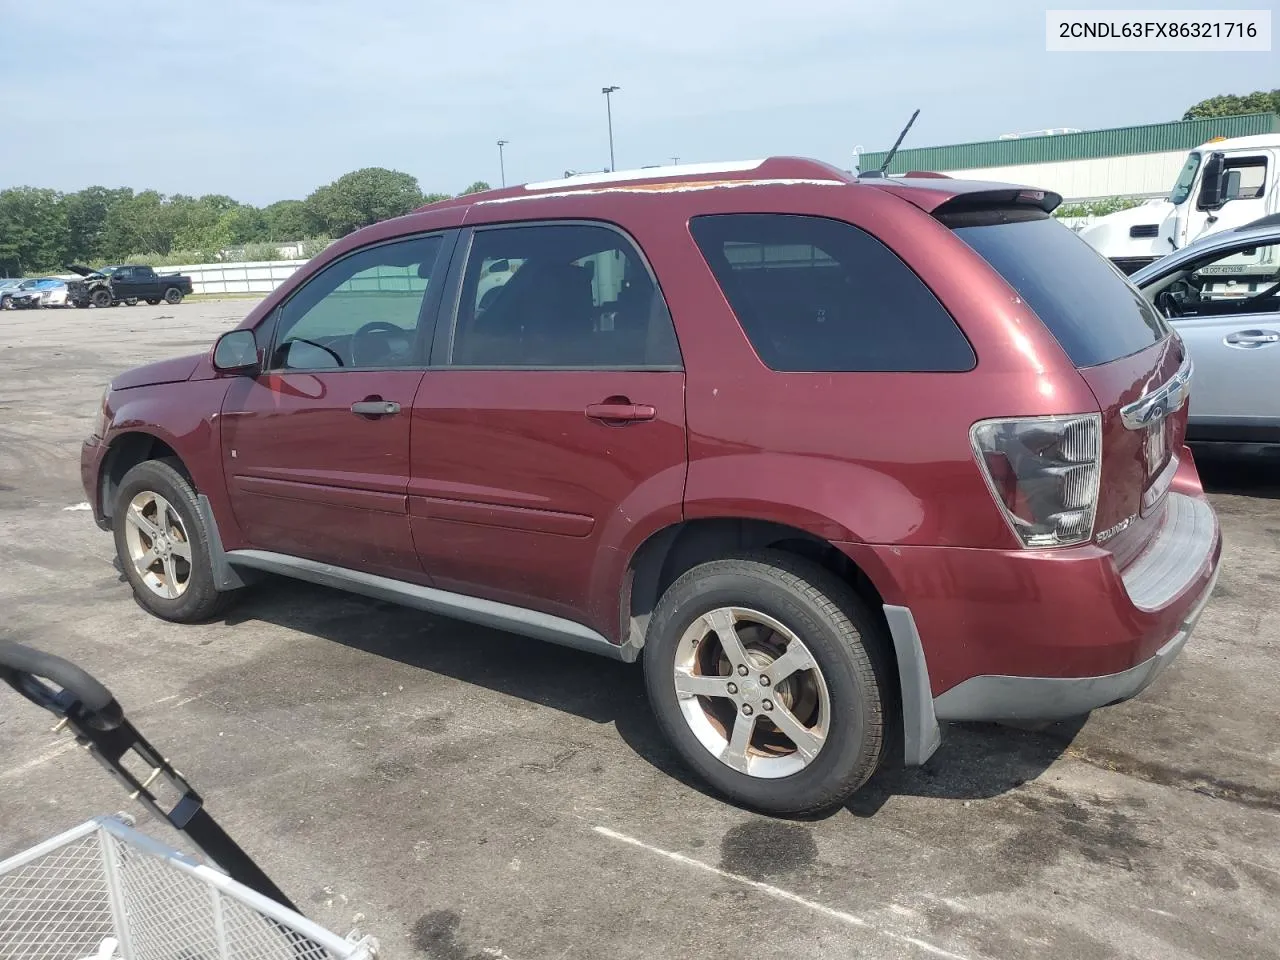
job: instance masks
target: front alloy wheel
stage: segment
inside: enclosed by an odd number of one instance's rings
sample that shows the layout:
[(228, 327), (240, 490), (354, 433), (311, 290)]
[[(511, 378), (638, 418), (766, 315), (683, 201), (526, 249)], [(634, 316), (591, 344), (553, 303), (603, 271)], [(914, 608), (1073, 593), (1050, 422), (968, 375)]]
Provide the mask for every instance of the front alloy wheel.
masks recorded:
[(143, 491), (134, 496), (127, 507), (125, 537), (130, 559), (141, 582), (155, 595), (166, 600), (173, 600), (183, 596), (190, 582), (192, 569), (190, 537), (179, 515), (165, 498), (152, 491)]
[(753, 777), (781, 778), (802, 770), (817, 758), (825, 743), (831, 715), (830, 694), (824, 677), (809, 649), (795, 633), (769, 615), (744, 607), (720, 607), (693, 621), (680, 640), (674, 664), (674, 681), (680, 708), (689, 729), (706, 750), (730, 768)]

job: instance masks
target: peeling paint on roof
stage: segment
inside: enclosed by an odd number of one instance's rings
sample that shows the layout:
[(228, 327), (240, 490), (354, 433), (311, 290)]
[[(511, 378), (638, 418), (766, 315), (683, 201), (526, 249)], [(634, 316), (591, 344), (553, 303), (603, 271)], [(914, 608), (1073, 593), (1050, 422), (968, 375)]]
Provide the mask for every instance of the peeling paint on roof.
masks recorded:
[(531, 191), (592, 184), (615, 183), (676, 177), (695, 176), (705, 174), (742, 172), (759, 168), (765, 162), (764, 158), (755, 160), (697, 163), (681, 165), (669, 165), (583, 175), (525, 184), (524, 188)]
[(501, 204), (516, 201), (538, 200), (548, 198), (606, 194), (633, 193), (674, 193), (726, 188), (781, 185), (849, 186), (849, 181), (806, 178), (776, 178), (772, 179), (691, 181), (646, 183), (625, 183), (602, 187), (567, 190), (501, 197), (476, 201), (475, 205)]

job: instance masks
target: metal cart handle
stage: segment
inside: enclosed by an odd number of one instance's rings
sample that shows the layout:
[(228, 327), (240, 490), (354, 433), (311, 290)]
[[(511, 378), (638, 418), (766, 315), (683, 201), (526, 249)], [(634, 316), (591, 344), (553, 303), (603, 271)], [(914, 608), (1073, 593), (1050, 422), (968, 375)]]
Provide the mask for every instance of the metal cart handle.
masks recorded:
[[(77, 702), (84, 719), (97, 729), (110, 730), (118, 727), (123, 720), (123, 711), (109, 690), (80, 667), (60, 657), (11, 641), (0, 641), (0, 677), (30, 701), (60, 717), (65, 717)], [(60, 690), (50, 686), (45, 680), (54, 682)]]
[[(0, 677), (27, 699), (63, 719), (55, 730), (67, 728), (130, 794), (156, 816), (168, 822), (236, 880), (268, 898), (299, 912), (293, 903), (206, 811), (201, 797), (175, 768), (135, 729), (110, 691), (92, 676), (68, 660), (10, 641), (0, 641)], [(131, 754), (136, 760), (135, 766), (151, 772), (141, 776), (123, 762)], [(155, 791), (164, 785), (170, 798), (162, 802)], [(60, 690), (48, 685), (51, 680)]]

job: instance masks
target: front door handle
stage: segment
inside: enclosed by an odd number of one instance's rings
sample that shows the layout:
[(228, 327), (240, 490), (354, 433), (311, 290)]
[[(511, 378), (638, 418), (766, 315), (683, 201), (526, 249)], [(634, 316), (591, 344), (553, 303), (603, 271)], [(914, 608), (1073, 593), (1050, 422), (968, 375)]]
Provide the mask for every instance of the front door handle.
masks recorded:
[(1280, 334), (1274, 331), (1256, 329), (1235, 332), (1224, 338), (1224, 343), (1228, 345), (1249, 348), (1261, 347), (1280, 342)]
[(656, 416), (656, 410), (652, 405), (631, 403), (624, 398), (611, 398), (605, 402), (588, 405), (585, 411), (587, 418), (609, 424), (617, 424), (633, 422), (652, 421)]
[(379, 399), (367, 399), (363, 401), (354, 402), (350, 407), (351, 413), (364, 417), (375, 418), (394, 415), (399, 413), (401, 409), (400, 404), (392, 401), (386, 401)]

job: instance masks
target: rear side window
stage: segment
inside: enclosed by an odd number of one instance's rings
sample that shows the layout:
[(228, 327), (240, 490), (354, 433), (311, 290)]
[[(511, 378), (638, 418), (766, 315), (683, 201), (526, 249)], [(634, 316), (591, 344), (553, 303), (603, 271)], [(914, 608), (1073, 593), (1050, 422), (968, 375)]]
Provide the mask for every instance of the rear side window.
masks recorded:
[(941, 216), (959, 238), (981, 255), (1021, 296), (1053, 334), (1076, 367), (1087, 367), (1105, 363), (1135, 353), (1161, 340), (1170, 333), (1166, 322), (1119, 271), (1068, 228), (1044, 214), (1003, 215), (997, 210)]
[(771, 370), (789, 372), (965, 371), (975, 366), (975, 354), (955, 322), (920, 279), (890, 249), (868, 233), (845, 222), (820, 217), (770, 214), (732, 214), (697, 217), (691, 221), (691, 232), (756, 353)]

